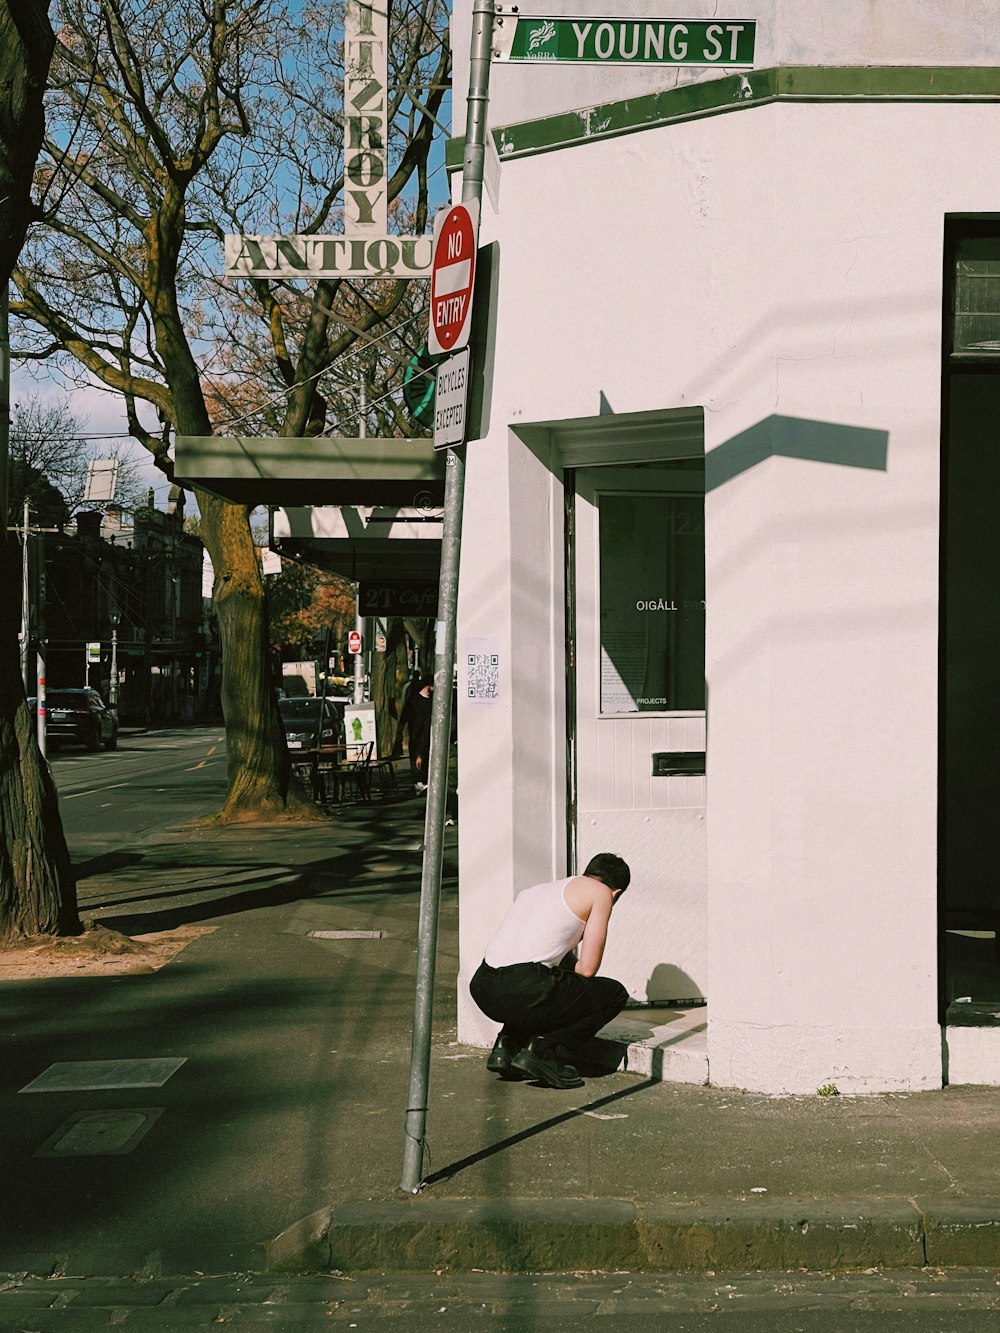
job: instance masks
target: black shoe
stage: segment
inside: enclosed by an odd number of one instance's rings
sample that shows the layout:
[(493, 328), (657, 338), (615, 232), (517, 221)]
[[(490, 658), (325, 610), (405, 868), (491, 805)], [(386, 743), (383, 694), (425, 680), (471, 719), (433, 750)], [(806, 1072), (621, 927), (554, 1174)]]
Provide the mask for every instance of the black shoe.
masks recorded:
[(516, 1079), (521, 1076), (518, 1070), (512, 1068), (512, 1060), (521, 1048), (521, 1041), (512, 1035), (501, 1033), (497, 1038), (490, 1055), (487, 1060), (487, 1070), (503, 1077)]
[(511, 1061), (512, 1068), (520, 1071), (532, 1079), (552, 1088), (565, 1089), (583, 1086), (583, 1080), (576, 1069), (572, 1065), (559, 1063), (536, 1037), (515, 1055)]

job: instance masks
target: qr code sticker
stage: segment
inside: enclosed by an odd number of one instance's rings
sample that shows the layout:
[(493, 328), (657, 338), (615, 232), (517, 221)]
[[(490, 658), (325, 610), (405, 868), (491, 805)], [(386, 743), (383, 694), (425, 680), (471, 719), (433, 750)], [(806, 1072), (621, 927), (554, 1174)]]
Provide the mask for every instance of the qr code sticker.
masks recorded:
[(467, 695), (470, 700), (487, 701), (496, 701), (499, 697), (499, 653), (471, 652), (467, 654)]

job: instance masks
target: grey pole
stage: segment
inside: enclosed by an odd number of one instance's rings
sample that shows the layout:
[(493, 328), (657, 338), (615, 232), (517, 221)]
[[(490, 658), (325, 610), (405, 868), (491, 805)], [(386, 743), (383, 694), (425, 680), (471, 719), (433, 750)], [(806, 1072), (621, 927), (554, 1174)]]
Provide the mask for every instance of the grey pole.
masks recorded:
[[(418, 937), (416, 988), (401, 1188), (411, 1194), (420, 1191), (423, 1174), (432, 1028), (433, 995), (450, 744), (452, 690), (454, 672), (457, 601), (464, 494), (465, 463), (464, 447), (447, 450), (438, 616), (435, 639), (434, 689), (432, 703), (430, 755)], [(482, 196), (494, 7), (493, 0), (474, 0), (463, 178), (462, 202), (479, 201)]]
[(30, 519), (29, 500), (25, 498), (23, 506), (22, 535), (22, 601), (20, 659), (22, 679), (26, 693), (31, 693), (29, 678), (29, 652), (31, 636), (30, 619), (29, 570), (30, 550), (29, 546), (30, 536)]
[(361, 651), (354, 655), (353, 668), (353, 702), (356, 706), (363, 701), (364, 693), (363, 687), (364, 681), (364, 655), (367, 645), (365, 619), (360, 612), (360, 590), (356, 587), (356, 609), (355, 628), (361, 639)]
[[(353, 701), (355, 705), (360, 704), (364, 697), (365, 658), (368, 654), (368, 640), (366, 624), (360, 610), (360, 586), (356, 590), (356, 611), (355, 628), (361, 639), (361, 651), (354, 656), (353, 671)], [(358, 434), (361, 439), (367, 438), (367, 410), (366, 379), (362, 369), (359, 385), (358, 402)], [(369, 681), (372, 676), (369, 670)]]
[(8, 504), (9, 467), (9, 444), (11, 411), (10, 394), (9, 292), (8, 285), (4, 283), (0, 292), (0, 532), (3, 540), (9, 540), (6, 536)]
[(120, 612), (113, 610), (110, 617), (112, 629), (111, 634), (111, 653), (108, 702), (110, 707), (117, 711), (118, 704), (119, 678), (117, 660), (117, 644), (118, 626), (120, 619)]
[(37, 734), (37, 740), (40, 754), (44, 759), (47, 754), (47, 726), (45, 640), (39, 635), (36, 645), (37, 654), (36, 661)]

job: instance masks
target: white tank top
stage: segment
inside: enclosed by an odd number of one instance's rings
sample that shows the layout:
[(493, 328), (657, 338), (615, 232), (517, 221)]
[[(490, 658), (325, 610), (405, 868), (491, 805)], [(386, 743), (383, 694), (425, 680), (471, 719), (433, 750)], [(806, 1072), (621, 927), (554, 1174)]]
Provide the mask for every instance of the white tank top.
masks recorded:
[(565, 899), (565, 889), (573, 876), (550, 883), (539, 884), (524, 890), (517, 896), (485, 952), (485, 960), (490, 967), (500, 967), (527, 962), (538, 962), (553, 968), (580, 941), (586, 924), (570, 908)]

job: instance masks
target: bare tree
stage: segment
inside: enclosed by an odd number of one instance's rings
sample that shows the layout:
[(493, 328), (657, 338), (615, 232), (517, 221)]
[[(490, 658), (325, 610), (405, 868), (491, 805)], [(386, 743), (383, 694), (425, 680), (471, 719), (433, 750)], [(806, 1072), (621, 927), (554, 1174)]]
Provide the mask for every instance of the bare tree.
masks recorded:
[[(16, 937), (80, 930), (74, 880), (51, 776), (39, 753), (20, 675), (18, 628), (20, 617), (17, 544), (7, 530), (6, 497), (6, 461), (0, 443), (0, 944)], [(5, 292), (31, 217), (30, 190), (32, 173), (44, 131), (42, 96), (54, 40), (44, 0), (4, 0), (0, 5), (0, 281)]]
[[(339, 280), (318, 281), (302, 302), (279, 283), (248, 282), (242, 324), (227, 324), (217, 279), (223, 231), (323, 230), (335, 224), (342, 183), (342, 9), (328, 0), (242, 0), (58, 0), (50, 120), (36, 181), (44, 220), (14, 275), (20, 295), (13, 308), (37, 334), (31, 355), (70, 354), (95, 378), (122, 393), (131, 432), (170, 478), (169, 432), (208, 436), (236, 416), (226, 404), (258, 398), (259, 368), (241, 364), (237, 384), (226, 374), (224, 337), (248, 341), (247, 319), (267, 329), (266, 360), (279, 368), (281, 433), (291, 437), (323, 430), (329, 402), (320, 383), (342, 355), (393, 315), (404, 300), (406, 283), (382, 281), (359, 295)], [(288, 758), (271, 683), (264, 589), (246, 508), (198, 491), (199, 531), (213, 562), (223, 661), (222, 702), (227, 728), (229, 786), (223, 818), (248, 818), (282, 809), (290, 798)], [(391, 106), (393, 168), (388, 192), (400, 207), (406, 190), (416, 190), (406, 208), (422, 231), (427, 223), (428, 152), (450, 73), (440, 0), (405, 0), (393, 18), (397, 87)], [(151, 408), (159, 419), (155, 429), (143, 423)]]
[(44, 492), (44, 484), (54, 487), (62, 497), (67, 517), (86, 507), (88, 474), (91, 463), (109, 465), (114, 468), (114, 502), (129, 512), (140, 507), (146, 496), (133, 450), (120, 440), (99, 446), (85, 438), (86, 422), (73, 414), (65, 402), (44, 403), (36, 396), (14, 404), (10, 433), (11, 478), (9, 508), (16, 516), (25, 499), (36, 508), (36, 492)]

